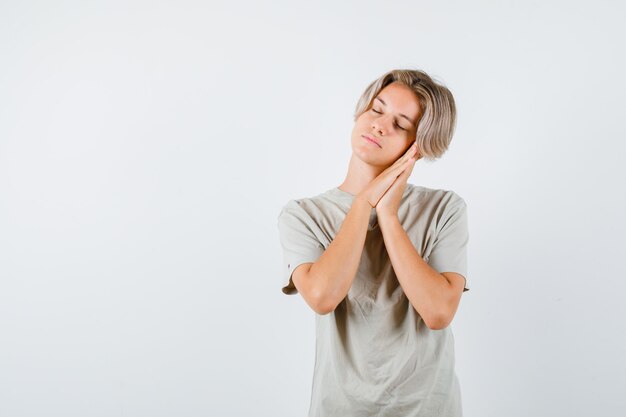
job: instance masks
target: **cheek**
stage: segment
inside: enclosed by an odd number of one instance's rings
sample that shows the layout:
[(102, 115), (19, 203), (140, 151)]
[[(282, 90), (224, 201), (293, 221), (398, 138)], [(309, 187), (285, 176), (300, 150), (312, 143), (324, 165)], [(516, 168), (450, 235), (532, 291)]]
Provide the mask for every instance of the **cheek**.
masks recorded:
[(361, 124), (368, 124), (373, 118), (374, 117), (366, 112), (361, 115), (358, 120)]

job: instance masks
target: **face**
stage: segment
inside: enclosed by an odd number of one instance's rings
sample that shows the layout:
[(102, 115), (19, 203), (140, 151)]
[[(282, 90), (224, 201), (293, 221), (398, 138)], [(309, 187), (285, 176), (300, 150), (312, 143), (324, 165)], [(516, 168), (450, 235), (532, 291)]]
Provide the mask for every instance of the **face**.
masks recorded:
[[(351, 142), (353, 153), (360, 159), (368, 164), (380, 167), (386, 167), (392, 164), (405, 153), (415, 140), (417, 127), (417, 121), (420, 109), (418, 99), (414, 92), (404, 85), (397, 82), (393, 82), (382, 89), (365, 112), (359, 116), (354, 125)], [(377, 144), (365, 138), (366, 136), (374, 140)]]

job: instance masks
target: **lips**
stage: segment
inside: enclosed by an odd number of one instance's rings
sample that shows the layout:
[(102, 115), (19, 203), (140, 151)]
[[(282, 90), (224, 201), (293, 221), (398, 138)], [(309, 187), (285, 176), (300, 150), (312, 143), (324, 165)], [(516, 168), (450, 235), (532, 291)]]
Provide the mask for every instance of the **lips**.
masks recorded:
[(382, 148), (380, 144), (376, 139), (371, 136), (367, 135), (362, 135), (363, 138), (372, 142), (379, 146), (381, 148)]

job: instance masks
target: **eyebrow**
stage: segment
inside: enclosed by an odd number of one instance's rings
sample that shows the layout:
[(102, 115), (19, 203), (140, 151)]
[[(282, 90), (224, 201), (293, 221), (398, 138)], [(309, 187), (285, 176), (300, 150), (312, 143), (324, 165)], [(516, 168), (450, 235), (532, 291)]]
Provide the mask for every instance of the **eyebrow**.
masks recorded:
[[(415, 124), (411, 119), (404, 114), (400, 114), (398, 115), (406, 119), (414, 126)], [(374, 98), (377, 99), (380, 101), (386, 106), (386, 103), (382, 99), (377, 96), (377, 97)]]

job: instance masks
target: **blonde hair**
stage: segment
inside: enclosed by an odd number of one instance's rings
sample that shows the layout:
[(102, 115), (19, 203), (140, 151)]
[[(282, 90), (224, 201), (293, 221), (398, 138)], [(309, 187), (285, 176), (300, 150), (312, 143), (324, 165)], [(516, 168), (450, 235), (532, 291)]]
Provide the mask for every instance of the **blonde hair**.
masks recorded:
[(410, 69), (396, 69), (388, 72), (370, 83), (358, 101), (354, 116), (354, 121), (370, 108), (374, 99), (382, 89), (393, 82), (398, 82), (410, 88), (418, 96), (420, 111), (417, 125), (416, 140), (419, 152), (425, 159), (433, 161), (441, 157), (448, 148), (454, 134), (456, 122), (456, 108), (453, 96), (449, 89), (442, 84), (437, 82), (423, 71)]

